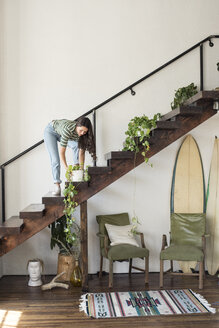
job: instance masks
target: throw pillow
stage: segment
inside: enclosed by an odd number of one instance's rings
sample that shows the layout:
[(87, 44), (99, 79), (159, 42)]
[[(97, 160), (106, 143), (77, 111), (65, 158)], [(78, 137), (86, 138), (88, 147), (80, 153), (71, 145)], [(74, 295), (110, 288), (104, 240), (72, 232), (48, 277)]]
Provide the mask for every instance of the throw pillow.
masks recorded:
[(108, 233), (109, 238), (111, 242), (110, 246), (113, 246), (121, 244), (128, 244), (139, 247), (139, 246), (133, 235), (132, 231), (131, 233), (132, 225), (119, 226), (107, 224), (105, 224), (106, 229)]

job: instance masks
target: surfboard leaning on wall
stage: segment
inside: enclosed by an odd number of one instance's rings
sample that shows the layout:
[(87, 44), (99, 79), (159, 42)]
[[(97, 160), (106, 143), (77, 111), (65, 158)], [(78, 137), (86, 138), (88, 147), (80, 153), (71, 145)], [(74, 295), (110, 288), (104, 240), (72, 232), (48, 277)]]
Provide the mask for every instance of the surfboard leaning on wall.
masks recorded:
[[(194, 138), (189, 134), (183, 141), (179, 149), (177, 154), (173, 171), (172, 183), (171, 192), (171, 203), (170, 205), (171, 213), (205, 213), (206, 210), (205, 205), (205, 188), (204, 175), (202, 161), (199, 149), (197, 144)], [(191, 261), (179, 261), (180, 269), (185, 273), (191, 272), (191, 269), (195, 269), (197, 262)]]

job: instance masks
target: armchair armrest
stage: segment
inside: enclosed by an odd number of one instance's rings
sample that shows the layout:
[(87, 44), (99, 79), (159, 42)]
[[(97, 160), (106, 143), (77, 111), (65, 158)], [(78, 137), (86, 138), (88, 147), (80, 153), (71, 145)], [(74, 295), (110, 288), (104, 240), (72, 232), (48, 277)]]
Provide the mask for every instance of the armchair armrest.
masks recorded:
[(102, 234), (98, 232), (96, 235), (100, 238), (104, 238), (104, 249), (107, 256), (108, 253), (108, 249), (109, 239), (107, 235)]
[(134, 232), (138, 235), (140, 235), (141, 243), (142, 248), (146, 248), (144, 240), (144, 234), (140, 232)]
[(96, 233), (97, 236), (101, 238), (104, 238), (105, 236), (105, 235), (100, 233), (99, 231), (98, 233)]
[(167, 242), (167, 238), (166, 235), (163, 235), (162, 238), (162, 246), (161, 250), (164, 250), (166, 246), (168, 246)]

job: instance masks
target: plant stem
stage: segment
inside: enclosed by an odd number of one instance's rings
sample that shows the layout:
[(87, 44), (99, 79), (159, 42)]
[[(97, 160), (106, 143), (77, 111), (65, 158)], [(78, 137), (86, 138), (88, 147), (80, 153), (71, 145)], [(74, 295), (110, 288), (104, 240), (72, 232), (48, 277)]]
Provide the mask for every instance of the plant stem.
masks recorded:
[(70, 256), (72, 256), (71, 252), (70, 252), (64, 244), (64, 243), (59, 240), (59, 239), (52, 237), (52, 239), (61, 244), (61, 245), (66, 251)]

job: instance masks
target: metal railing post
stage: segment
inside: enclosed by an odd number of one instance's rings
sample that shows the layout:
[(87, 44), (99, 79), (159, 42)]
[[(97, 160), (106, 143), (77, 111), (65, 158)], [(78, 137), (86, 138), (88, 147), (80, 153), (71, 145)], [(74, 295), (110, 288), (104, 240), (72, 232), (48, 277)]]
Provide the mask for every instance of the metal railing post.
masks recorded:
[(203, 44), (200, 44), (200, 91), (203, 91), (204, 89), (203, 74)]
[[(93, 131), (94, 137), (95, 145), (96, 147), (96, 110), (93, 110)], [(94, 160), (93, 163), (94, 166), (96, 166), (96, 160)]]
[(2, 222), (5, 222), (5, 170), (4, 166), (1, 166), (1, 191), (2, 195), (1, 193), (2, 209)]

